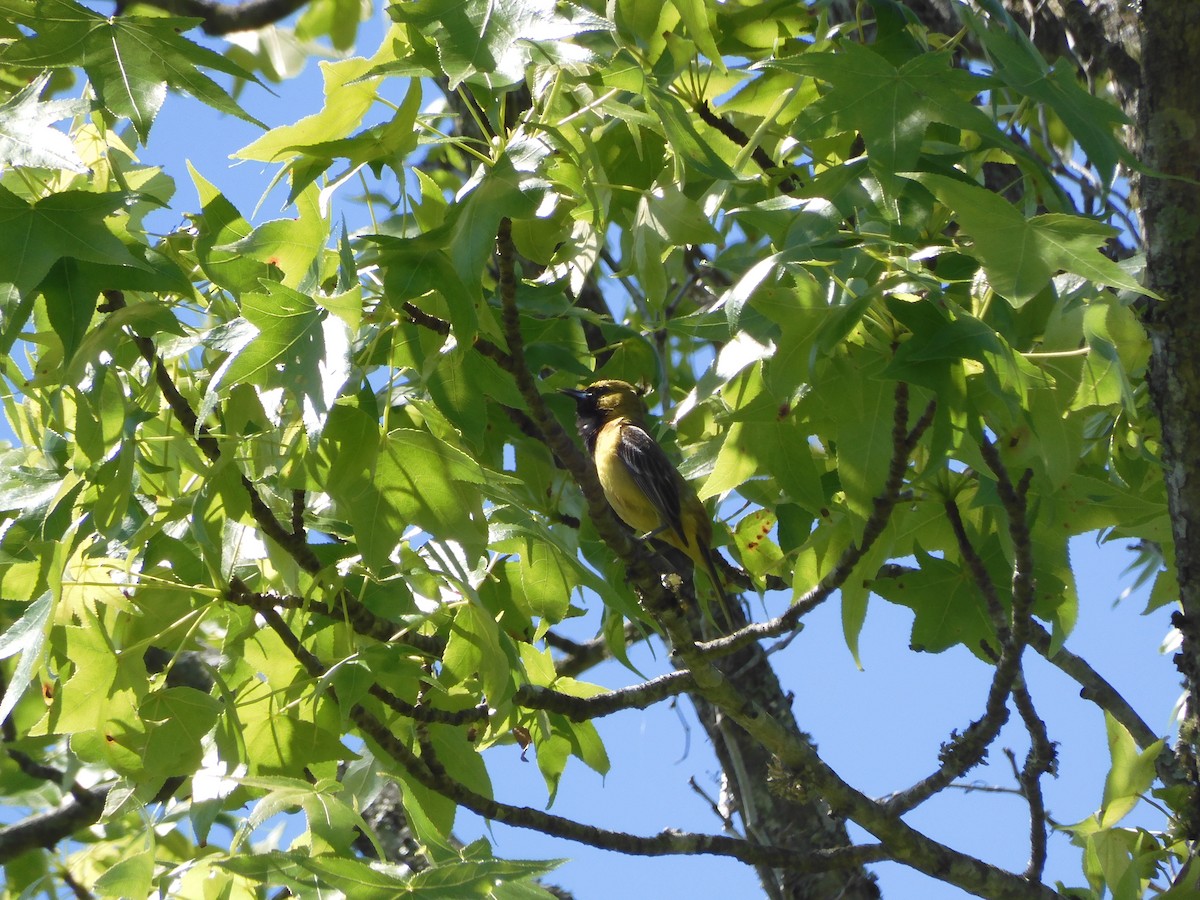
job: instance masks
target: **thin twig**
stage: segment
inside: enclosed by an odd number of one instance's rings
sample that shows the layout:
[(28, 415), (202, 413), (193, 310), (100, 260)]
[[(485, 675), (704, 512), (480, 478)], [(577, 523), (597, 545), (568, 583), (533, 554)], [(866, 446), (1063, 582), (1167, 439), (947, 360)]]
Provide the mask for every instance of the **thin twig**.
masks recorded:
[(1027, 879), (1033, 882), (1041, 881), (1047, 858), (1047, 829), (1046, 812), (1040, 779), (1043, 774), (1055, 774), (1057, 770), (1057, 755), (1054, 743), (1049, 740), (1045, 724), (1037, 714), (1027, 687), (1022, 678), (1013, 687), (1014, 702), (1030, 736), (1031, 744), (1024, 765), (1017, 776), (1030, 811), (1030, 860), (1024, 874)]
[[(399, 714), (411, 718), (417, 722), (459, 725), (486, 721), (489, 714), (486, 704), (462, 710), (452, 711), (438, 709), (427, 705), (413, 705), (397, 697), (377, 683), (372, 683), (368, 690), (371, 695)], [(274, 606), (264, 600), (263, 595), (250, 594), (238, 580), (234, 579), (235, 585), (231, 587), (230, 593), (239, 593), (239, 601), (251, 606), (267, 623), (298, 660), (307, 668), (325, 670), (319, 659), (301, 643)]]
[(676, 670), (654, 678), (644, 683), (589, 697), (577, 697), (537, 685), (523, 685), (514, 693), (513, 702), (519, 706), (531, 709), (543, 709), (562, 714), (577, 722), (605, 716), (628, 709), (645, 709), (652, 704), (694, 689), (691, 673), (685, 670)]
[[(426, 741), (419, 756), (361, 704), (353, 704), (348, 713), (357, 727), (398, 763), (419, 783), (487, 819), (633, 855), (651, 856), (705, 853), (735, 858), (752, 865), (785, 866), (803, 871), (825, 871), (861, 863), (864, 851), (855, 847), (805, 853), (779, 847), (764, 846), (725, 836), (667, 831), (651, 837), (644, 837), (597, 827), (531, 808), (510, 805), (479, 794), (450, 777)], [(259, 611), (312, 679), (325, 679), (328, 672), (316, 657), (306, 649), (274, 609), (266, 605)]]
[(958, 506), (954, 499), (948, 497), (944, 502), (943, 506), (955, 537), (962, 558), (984, 602), (997, 634), (998, 641), (1003, 644), (1009, 641), (1010, 629), (994, 583), (983, 561), (969, 539)]
[(440, 658), (445, 649), (446, 641), (442, 638), (405, 629), (400, 629), (393, 623), (378, 617), (345, 590), (337, 592), (331, 604), (316, 598), (304, 598), (267, 592), (251, 592), (239, 578), (233, 577), (224, 598), (236, 604), (256, 608), (261, 604), (287, 609), (303, 609), (326, 618), (344, 622), (358, 635), (372, 638), (382, 643), (400, 643), (430, 658)]
[[(413, 323), (443, 336), (448, 336), (451, 332), (451, 326), (449, 322), (426, 312), (410, 301), (404, 301), (403, 309)], [(509, 369), (512, 365), (512, 360), (504, 350), (485, 338), (476, 335), (472, 342), (472, 346), (484, 356), (490, 358), (504, 368)]]
[[(613, 656), (608, 641), (604, 636), (582, 643), (568, 640), (552, 630), (547, 632), (545, 639), (548, 645), (565, 655), (555, 660), (555, 668), (558, 675), (574, 677)], [(624, 642), (628, 646), (646, 639), (646, 630), (636, 623), (628, 622), (624, 630)]]

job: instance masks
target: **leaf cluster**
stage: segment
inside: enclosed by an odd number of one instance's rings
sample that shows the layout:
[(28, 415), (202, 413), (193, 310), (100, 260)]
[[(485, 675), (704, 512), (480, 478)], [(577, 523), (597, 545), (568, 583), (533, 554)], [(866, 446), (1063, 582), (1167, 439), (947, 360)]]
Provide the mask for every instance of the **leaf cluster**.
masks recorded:
[[(262, 56), (214, 53), (180, 34), (194, 23), (137, 9), (106, 18), (70, 0), (1, 0), (0, 85), (0, 242), (17, 250), (0, 269), (0, 367), (13, 434), (0, 470), (0, 654), (7, 658), (5, 802), (52, 807), (97, 782), (110, 789), (84, 849), (6, 856), (10, 890), (35, 892), (61, 868), (102, 895), (339, 891), (356, 896), (540, 896), (545, 864), (495, 860), (486, 844), (457, 847), (450, 836), (459, 809), (628, 853), (720, 853), (769, 870), (832, 871), (886, 857), (991, 896), (1053, 896), (1042, 882), (1047, 823), (1038, 785), (1054, 768), (1052, 741), (1022, 680), (1022, 653), (1039, 652), (1080, 682), (1109, 713), (1113, 771), (1097, 821), (1076, 826), (1090, 891), (1139, 892), (1180, 849), (1173, 837), (1117, 827), (1155, 775), (1156, 736), (1068, 646), (1080, 604), (1067, 542), (1090, 531), (1162, 547), (1169, 532), (1157, 437), (1142, 382), (1149, 346), (1136, 316), (1139, 259), (1106, 252), (1123, 237), (1113, 223), (1079, 215), (1053, 167), (1078, 154), (1107, 188), (1126, 159), (1115, 114), (992, 12), (965, 15), (988, 59), (967, 66), (956, 36), (926, 33), (901, 4), (875, 2), (873, 21), (836, 26), (814, 9), (786, 2), (561, 4), (538, 0), (400, 3), (375, 53), (324, 63), (321, 110), (263, 134), (235, 155), (279, 167), (291, 213), (259, 223), (198, 170), (186, 226), (156, 238), (144, 218), (173, 199), (173, 179), (137, 161), (118, 129), (144, 144), (171, 91), (252, 120), (204, 70), (246, 81)], [(552, 804), (571, 756), (602, 774), (613, 764), (592, 719), (686, 692), (716, 706), (774, 758), (781, 791), (803, 785), (880, 842), (809, 849), (693, 833), (641, 838), (510, 804), (495, 794), (484, 750), (532, 744)], [(720, 660), (758, 641), (792, 636), (816, 604), (840, 602), (843, 637), (855, 655), (872, 596), (913, 610), (912, 651), (939, 653), (961, 645), (995, 673), (979, 719), (953, 738), (931, 776), (879, 803), (848, 786), (786, 722), (749, 705)], [(732, 585), (764, 595), (768, 615), (717, 635), (669, 559), (631, 539), (605, 506), (557, 390), (601, 377), (647, 383), (669, 448), (713, 510)], [(926, 838), (900, 818), (979, 763), (1013, 709), (1031, 742), (1019, 786), (1031, 809), (1032, 870), (1013, 874)], [(670, 645), (678, 674), (611, 693), (572, 677), (586, 646), (567, 636), (583, 605), (602, 610), (594, 644), (626, 663), (629, 643), (655, 634)], [(398, 784), (427, 869), (363, 859), (353, 844), (386, 781)], [(292, 34), (351, 45), (344, 3), (312, 3)], [(286, 846), (260, 839), (261, 827), (290, 812), (305, 826)], [(1172, 559), (1148, 556), (1156, 603), (1168, 601)], [(68, 77), (87, 79), (86, 100), (54, 98)], [(16, 754), (54, 762), (35, 779)]]

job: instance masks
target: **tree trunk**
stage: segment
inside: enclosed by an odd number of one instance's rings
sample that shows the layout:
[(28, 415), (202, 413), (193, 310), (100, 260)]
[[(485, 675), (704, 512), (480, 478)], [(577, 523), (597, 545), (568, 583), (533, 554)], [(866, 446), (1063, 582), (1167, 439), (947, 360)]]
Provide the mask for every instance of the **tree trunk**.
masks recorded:
[[(816, 795), (796, 798), (772, 789), (770, 779), (772, 757), (761, 745), (697, 694), (690, 695), (723, 769), (724, 779), (723, 794), (742, 819), (746, 837), (762, 843), (805, 850), (844, 847), (850, 844), (844, 820), (834, 817)], [(767, 896), (784, 900), (824, 900), (835, 897), (845, 900), (877, 900), (881, 895), (873, 875), (861, 867), (816, 873), (759, 869), (758, 873)], [(751, 699), (786, 728), (811, 745), (811, 737), (800, 730), (791, 711), (792, 697), (784, 691), (762, 647), (753, 643), (720, 661), (719, 668), (742, 695)], [(732, 613), (739, 628), (743, 613), (736, 604)]]
[[(1142, 216), (1147, 255), (1147, 285), (1163, 299), (1151, 306), (1145, 320), (1153, 343), (1149, 382), (1162, 430), (1162, 456), (1171, 518), (1182, 611), (1173, 619), (1184, 637), (1176, 660), (1189, 696), (1176, 752), (1189, 785), (1200, 784), (1197, 749), (1200, 745), (1200, 560), (1200, 382), (1200, 234), (1200, 159), (1196, 149), (1200, 128), (1200, 69), (1194, 65), (1194, 51), (1200, 40), (1200, 6), (1175, 0), (1146, 0), (1142, 5), (1142, 83), (1138, 117), (1142, 162), (1152, 174), (1141, 178)], [(1183, 823), (1189, 840), (1200, 838), (1200, 795), (1194, 786), (1189, 819)]]

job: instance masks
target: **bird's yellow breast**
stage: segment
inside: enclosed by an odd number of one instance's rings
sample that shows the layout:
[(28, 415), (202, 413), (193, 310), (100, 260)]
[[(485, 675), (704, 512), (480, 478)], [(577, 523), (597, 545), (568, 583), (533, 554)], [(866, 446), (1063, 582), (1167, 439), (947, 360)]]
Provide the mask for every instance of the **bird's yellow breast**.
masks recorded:
[(620, 459), (617, 450), (620, 443), (622, 429), (633, 426), (629, 419), (619, 418), (607, 422), (597, 435), (594, 457), (597, 462), (597, 473), (607, 499), (619, 517), (636, 532), (644, 534), (655, 530), (664, 524), (658, 512), (635, 482), (627, 467)]

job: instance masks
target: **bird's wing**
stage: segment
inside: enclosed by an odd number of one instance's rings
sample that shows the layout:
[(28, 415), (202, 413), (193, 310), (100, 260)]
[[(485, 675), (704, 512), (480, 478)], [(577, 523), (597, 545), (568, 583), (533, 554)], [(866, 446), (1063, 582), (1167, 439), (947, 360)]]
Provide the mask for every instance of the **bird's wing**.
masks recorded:
[(681, 500), (677, 482), (678, 474), (663, 450), (650, 434), (638, 425), (627, 423), (623, 426), (618, 444), (618, 456), (629, 472), (637, 486), (653, 504), (660, 516), (661, 523), (675, 532), (684, 547), (689, 543), (681, 522)]

